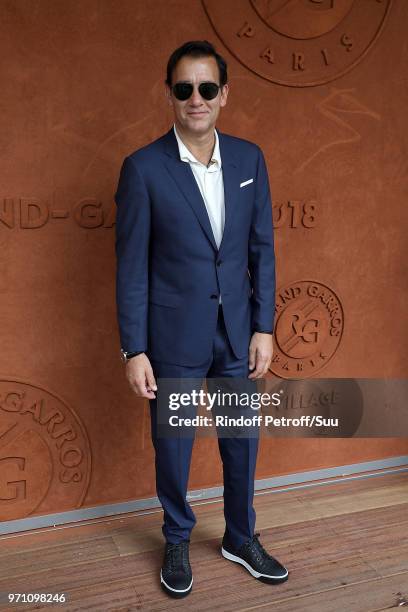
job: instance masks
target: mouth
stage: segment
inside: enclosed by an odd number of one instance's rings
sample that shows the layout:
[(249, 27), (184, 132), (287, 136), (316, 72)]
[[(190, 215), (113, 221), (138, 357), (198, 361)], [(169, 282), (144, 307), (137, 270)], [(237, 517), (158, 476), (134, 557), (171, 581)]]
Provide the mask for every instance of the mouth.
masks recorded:
[(187, 113), (189, 116), (200, 117), (207, 115), (209, 113), (206, 111), (201, 111), (197, 112), (191, 112)]

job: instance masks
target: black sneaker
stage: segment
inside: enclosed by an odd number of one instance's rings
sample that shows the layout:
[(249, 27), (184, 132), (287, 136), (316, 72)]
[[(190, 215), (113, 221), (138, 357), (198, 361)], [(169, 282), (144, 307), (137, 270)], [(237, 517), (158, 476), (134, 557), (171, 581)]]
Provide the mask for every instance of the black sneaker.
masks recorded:
[(257, 579), (261, 581), (274, 584), (283, 582), (288, 579), (289, 572), (279, 561), (267, 553), (261, 544), (258, 539), (260, 534), (257, 533), (237, 550), (234, 550), (229, 543), (225, 535), (222, 542), (222, 555), (227, 559), (238, 563), (242, 565)]
[(186, 596), (191, 592), (193, 580), (192, 572), (189, 560), (189, 541), (188, 540), (175, 544), (166, 542), (163, 564), (160, 574), (161, 585), (164, 591), (169, 595), (175, 598), (181, 598)]

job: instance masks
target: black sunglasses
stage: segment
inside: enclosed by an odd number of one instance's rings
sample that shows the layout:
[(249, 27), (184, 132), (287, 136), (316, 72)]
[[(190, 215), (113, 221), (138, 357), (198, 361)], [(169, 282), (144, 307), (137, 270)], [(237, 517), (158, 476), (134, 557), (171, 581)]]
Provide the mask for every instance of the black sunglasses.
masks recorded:
[[(172, 91), (177, 100), (184, 101), (190, 98), (193, 92), (194, 88), (193, 84), (186, 82), (176, 83), (172, 88)], [(213, 82), (203, 82), (198, 85), (198, 90), (202, 98), (206, 100), (211, 100), (216, 97), (221, 86)]]

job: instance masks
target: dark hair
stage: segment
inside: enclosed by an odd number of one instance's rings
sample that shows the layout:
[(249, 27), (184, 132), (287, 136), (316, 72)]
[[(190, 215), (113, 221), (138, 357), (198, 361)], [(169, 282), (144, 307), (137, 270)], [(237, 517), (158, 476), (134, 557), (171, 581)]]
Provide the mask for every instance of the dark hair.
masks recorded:
[(221, 87), (227, 83), (227, 64), (223, 57), (217, 53), (214, 46), (206, 40), (200, 41), (190, 41), (185, 43), (174, 51), (169, 58), (167, 66), (167, 77), (165, 82), (170, 88), (172, 83), (172, 75), (175, 68), (180, 59), (185, 56), (188, 56), (196, 58), (209, 56), (214, 57), (218, 66), (220, 83)]

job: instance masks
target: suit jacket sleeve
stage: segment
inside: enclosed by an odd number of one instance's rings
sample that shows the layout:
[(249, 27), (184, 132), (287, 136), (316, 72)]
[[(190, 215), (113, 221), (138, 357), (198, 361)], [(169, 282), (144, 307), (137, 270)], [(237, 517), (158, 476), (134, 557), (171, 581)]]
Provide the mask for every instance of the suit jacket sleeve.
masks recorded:
[(255, 201), (249, 241), (248, 266), (253, 291), (251, 299), (252, 305), (252, 332), (259, 331), (272, 333), (274, 325), (275, 297), (275, 262), (272, 206), (268, 175), (265, 160), (261, 149), (258, 149), (258, 167), (256, 179)]
[(116, 291), (117, 313), (121, 345), (124, 351), (147, 351), (148, 276), (150, 223), (150, 201), (146, 186), (137, 165), (130, 157), (126, 157), (122, 165), (115, 200), (117, 205), (116, 224), (116, 236), (115, 247), (117, 264), (116, 277)]

